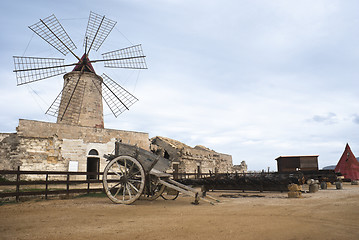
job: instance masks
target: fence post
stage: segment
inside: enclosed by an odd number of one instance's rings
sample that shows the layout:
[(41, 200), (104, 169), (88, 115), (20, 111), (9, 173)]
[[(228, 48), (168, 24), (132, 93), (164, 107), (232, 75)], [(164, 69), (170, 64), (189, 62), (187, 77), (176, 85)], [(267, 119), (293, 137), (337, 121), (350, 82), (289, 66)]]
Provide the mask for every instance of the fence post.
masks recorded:
[(46, 173), (46, 181), (45, 194), (45, 198), (47, 201), (48, 197), (48, 173)]
[(87, 184), (88, 182), (87, 190), (87, 194), (91, 193), (90, 192), (89, 188), (90, 190), (90, 179), (87, 178)]
[(19, 184), (20, 178), (20, 166), (18, 166), (17, 170), (16, 185), (16, 202), (19, 202), (19, 194), (20, 190), (19, 192), (20, 186), (20, 182)]
[(69, 196), (69, 185), (70, 175), (68, 171), (67, 173), (67, 179), (66, 186), (67, 184), (66, 193), (68, 199)]

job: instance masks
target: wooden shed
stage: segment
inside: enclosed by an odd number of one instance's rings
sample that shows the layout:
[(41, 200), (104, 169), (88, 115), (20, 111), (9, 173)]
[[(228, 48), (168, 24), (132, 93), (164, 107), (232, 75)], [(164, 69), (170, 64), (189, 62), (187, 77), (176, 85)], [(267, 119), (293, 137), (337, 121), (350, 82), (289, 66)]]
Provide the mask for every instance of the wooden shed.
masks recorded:
[(277, 160), (277, 166), (278, 172), (292, 172), (301, 170), (302, 171), (307, 171), (318, 170), (318, 156), (320, 155), (310, 155), (306, 156), (280, 156), (274, 160)]

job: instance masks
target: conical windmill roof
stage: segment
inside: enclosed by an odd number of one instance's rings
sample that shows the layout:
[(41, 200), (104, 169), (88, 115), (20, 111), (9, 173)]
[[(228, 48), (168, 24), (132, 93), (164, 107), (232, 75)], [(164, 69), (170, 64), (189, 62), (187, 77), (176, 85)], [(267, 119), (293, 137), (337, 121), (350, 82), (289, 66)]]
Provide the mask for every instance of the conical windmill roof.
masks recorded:
[(88, 54), (84, 54), (81, 58), (77, 65), (74, 67), (73, 71), (81, 71), (83, 67), (85, 67), (85, 71), (90, 72), (91, 72), (95, 73), (94, 69), (87, 55)]
[(346, 179), (357, 180), (359, 179), (359, 163), (350, 148), (348, 143), (347, 143), (344, 151), (335, 169), (335, 172), (340, 172)]

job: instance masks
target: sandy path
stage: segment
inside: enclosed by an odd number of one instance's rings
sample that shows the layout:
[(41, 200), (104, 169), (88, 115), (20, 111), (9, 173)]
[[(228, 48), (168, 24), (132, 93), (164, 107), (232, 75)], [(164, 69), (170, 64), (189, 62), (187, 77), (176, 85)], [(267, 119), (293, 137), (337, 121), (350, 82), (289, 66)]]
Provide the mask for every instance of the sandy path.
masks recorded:
[(132, 206), (112, 204), (107, 198), (96, 198), (92, 197), (64, 200), (30, 201), (17, 204), (7, 204), (0, 207), (0, 239), (148, 239), (250, 239), (326, 239), (359, 239), (359, 186), (344, 185), (344, 190), (335, 190), (333, 187), (327, 190), (322, 190), (314, 194), (305, 194), (303, 199), (288, 199), (286, 193), (253, 193), (264, 197), (221, 198), (221, 192), (216, 192), (211, 195), (219, 197), (222, 202), (213, 206), (203, 202), (197, 206), (190, 204), (192, 198), (180, 196), (176, 201), (165, 201), (161, 199), (151, 202), (143, 200), (137, 201)]

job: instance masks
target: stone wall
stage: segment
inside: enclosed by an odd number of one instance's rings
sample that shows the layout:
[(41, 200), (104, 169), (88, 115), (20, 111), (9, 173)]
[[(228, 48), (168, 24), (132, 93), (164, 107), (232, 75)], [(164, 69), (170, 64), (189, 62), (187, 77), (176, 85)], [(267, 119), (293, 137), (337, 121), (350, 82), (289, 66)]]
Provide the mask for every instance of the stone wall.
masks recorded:
[(237, 165), (235, 165), (233, 166), (233, 170), (238, 173), (242, 173), (245, 172), (243, 173), (247, 172), (248, 168), (247, 170), (247, 165), (245, 161), (242, 161), (241, 164)]
[[(113, 152), (116, 140), (120, 139), (125, 143), (136, 145), (144, 149), (149, 150), (150, 143), (147, 133), (85, 127), (20, 119), (17, 129), (17, 133), (8, 133), (0, 135), (0, 165), (1, 169), (15, 169), (20, 165), (22, 170), (62, 171), (68, 171), (70, 161), (76, 162), (78, 166), (77, 171), (87, 171), (87, 166), (88, 158), (98, 158), (99, 162), (99, 169), (101, 172), (105, 168), (106, 160), (102, 155), (109, 154)], [(99, 155), (89, 155), (91, 150), (95, 150)]]
[(120, 130), (106, 129), (87, 127), (78, 126), (37, 121), (20, 119), (19, 121), (19, 125), (17, 128), (17, 133), (19, 137), (27, 137), (44, 138), (53, 137), (55, 134), (57, 138), (62, 139), (82, 139), (86, 143), (105, 143), (111, 141), (111, 139), (121, 139), (125, 143), (136, 145), (144, 149), (149, 150), (149, 146), (150, 144), (149, 140), (148, 133), (137, 132)]
[(19, 145), (20, 143), (16, 133), (0, 133), (0, 169), (4, 169), (15, 170), (18, 168), (16, 167), (22, 164), (19, 160), (18, 162), (18, 157), (20, 152), (19, 149)]
[(161, 137), (156, 137), (151, 139), (151, 150), (156, 153), (161, 155), (171, 160), (174, 165), (178, 164), (178, 173), (192, 173), (196, 172), (207, 173), (211, 172), (213, 173), (218, 172), (222, 173), (229, 172), (233, 171), (232, 167), (233, 167), (231, 155), (220, 153), (218, 153), (203, 146), (197, 146), (193, 148), (182, 143), (178, 141), (172, 139)]
[[(173, 139), (161, 137), (154, 137), (150, 141), (147, 133), (136, 132), (88, 127), (70, 125), (36, 121), (20, 119), (17, 129), (17, 133), (0, 133), (0, 169), (15, 169), (20, 165), (22, 170), (61, 171), (68, 171), (70, 163), (74, 163), (76, 167), (75, 171), (86, 172), (89, 160), (95, 158), (99, 163), (99, 171), (103, 171), (106, 165), (106, 160), (102, 155), (113, 153), (116, 141), (120, 140), (124, 143), (135, 145), (146, 150), (150, 150), (162, 156), (171, 160), (174, 168), (178, 168), (178, 172), (196, 173), (200, 172), (202, 173), (217, 172), (222, 173), (238, 171), (242, 173), (245, 163), (241, 164), (240, 168), (233, 168), (231, 155), (216, 152), (203, 146), (197, 146), (193, 148)], [(97, 155), (90, 155), (90, 151), (95, 152)]]

